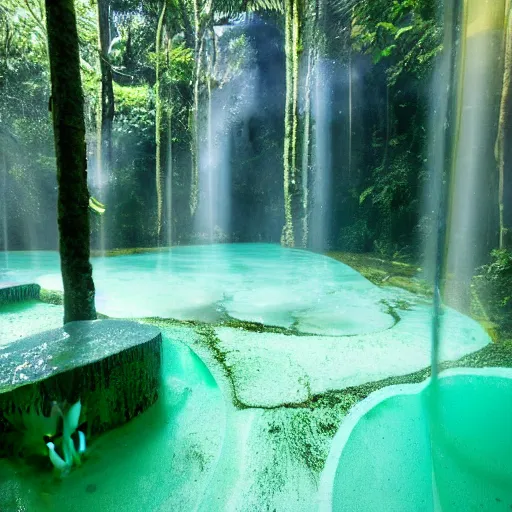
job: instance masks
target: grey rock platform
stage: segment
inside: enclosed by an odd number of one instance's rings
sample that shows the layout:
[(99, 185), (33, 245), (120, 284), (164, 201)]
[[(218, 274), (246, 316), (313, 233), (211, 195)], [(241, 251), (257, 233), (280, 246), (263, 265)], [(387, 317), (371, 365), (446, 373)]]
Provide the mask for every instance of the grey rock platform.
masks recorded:
[(145, 410), (157, 400), (160, 382), (162, 337), (158, 328), (129, 321), (105, 320), (72, 322), (62, 327), (24, 338), (0, 348), (0, 456), (17, 452), (17, 447), (27, 445), (18, 439), (29, 431), (39, 447), (38, 434), (44, 451), (43, 432), (38, 430), (50, 413), (53, 400), (66, 406), (81, 400), (82, 408), (80, 422), (85, 423), (88, 437), (124, 423)]
[(5, 304), (33, 299), (39, 299), (40, 291), (41, 287), (37, 284), (29, 283), (25, 284), (6, 282), (0, 283), (0, 305)]

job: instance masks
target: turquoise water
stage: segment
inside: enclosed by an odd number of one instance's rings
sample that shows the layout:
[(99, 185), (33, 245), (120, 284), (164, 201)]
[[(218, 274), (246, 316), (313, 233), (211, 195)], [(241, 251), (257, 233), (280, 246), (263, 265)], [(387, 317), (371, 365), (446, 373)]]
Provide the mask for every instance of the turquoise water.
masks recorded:
[[(98, 311), (110, 316), (127, 318), (158, 317), (192, 320), (213, 321), (221, 318), (224, 312), (237, 319), (258, 322), (281, 327), (294, 327), (303, 332), (335, 334), (357, 334), (381, 331), (392, 326), (395, 321), (381, 301), (388, 296), (350, 267), (326, 257), (306, 251), (285, 249), (277, 245), (263, 244), (227, 244), (223, 245), (177, 247), (166, 251), (106, 258), (92, 259), (97, 292), (96, 301)], [(15, 281), (36, 282), (49, 289), (62, 289), (58, 255), (50, 252), (9, 252), (9, 268), (0, 268), (0, 281)]]
[[(250, 499), (255, 504), (268, 486), (262, 475), (256, 483), (254, 473), (291, 474), (287, 494), (298, 494), (297, 486), (304, 486), (310, 504), (317, 481), (296, 461), (272, 452), (273, 411), (287, 430), (294, 431), (280, 416), (285, 404), (302, 403), (314, 395), (417, 371), (429, 365), (431, 309), (429, 302), (402, 290), (375, 286), (350, 267), (322, 255), (263, 244), (182, 247), (143, 254), (93, 259), (98, 311), (113, 317), (128, 318), (160, 317), (213, 322), (217, 346), (229, 371), (229, 387), (240, 402), (250, 408), (231, 412), (234, 418), (226, 419), (225, 401), (232, 398), (222, 393), (204, 363), (184, 345), (206, 348), (193, 328), (171, 327), (164, 329), (163, 397), (153, 408), (126, 425), (94, 440), (87, 452), (88, 459), (61, 484), (48, 474), (8, 461), (0, 461), (0, 510), (76, 512), (84, 511), (195, 510), (212, 480), (221, 488), (215, 510), (225, 510), (228, 503)], [(422, 473), (410, 490), (406, 485), (414, 466), (428, 447), (421, 405), (404, 397), (386, 410), (388, 423), (381, 421), (377, 436), (361, 431), (363, 447), (372, 447), (382, 437), (377, 458), (362, 458), (360, 445), (352, 456), (365, 462), (351, 472), (361, 480), (342, 479), (352, 484), (355, 501), (370, 506), (371, 494), (356, 496), (362, 480), (381, 485), (391, 499), (390, 489), (399, 492), (398, 505), (410, 503), (401, 493), (404, 488), (426, 511), (430, 505), (423, 490), (431, 490), (431, 480)], [(9, 253), (9, 267), (0, 268), (0, 282), (36, 282), (49, 289), (62, 289), (58, 253)], [(60, 324), (62, 308), (37, 302), (2, 308), (0, 318), (1, 343), (7, 344), (23, 335)], [(440, 324), (443, 341), (439, 358), (452, 361), (488, 345), (489, 337), (475, 321), (446, 307)], [(257, 332), (220, 325), (227, 317), (294, 329), (293, 333)], [(382, 477), (382, 468), (394, 465), (400, 478), (391, 489)], [(229, 449), (220, 456), (226, 434), (226, 421), (231, 421)], [(267, 496), (269, 503), (289, 503), (275, 488), (275, 501)], [(390, 501), (388, 507), (374, 510), (407, 511)], [(311, 432), (311, 439), (296, 441), (308, 445), (318, 440), (318, 433)], [(395, 431), (407, 446), (394, 447)], [(298, 505), (291, 504), (280, 509), (294, 511)], [(343, 508), (371, 512), (373, 508)], [(220, 457), (224, 469), (215, 471)], [(203, 501), (202, 510), (213, 510)]]
[[(512, 504), (512, 374), (510, 370), (491, 369), (487, 370), (463, 370), (441, 378), (439, 382), (439, 395), (436, 401), (435, 429), (429, 432), (429, 388), (423, 384), (399, 386), (378, 392), (381, 398), (362, 416), (355, 410), (340, 430), (324, 474), (325, 481), (332, 480), (332, 508), (328, 503), (323, 510), (342, 512), (364, 511), (369, 512), (388, 510), (395, 512), (436, 512), (511, 511)], [(352, 426), (356, 422), (351, 432), (343, 432)], [(364, 401), (359, 409), (364, 412)]]
[(23, 337), (33, 335), (45, 330), (61, 327), (63, 319), (63, 307), (52, 305), (33, 300), (22, 302), (9, 304), (5, 304), (0, 307), (0, 347)]
[(81, 512), (85, 511), (118, 512), (139, 512), (147, 510), (193, 510), (200, 502), (217, 463), (225, 430), (225, 418), (224, 401), (215, 381), (204, 363), (179, 340), (186, 337), (190, 340), (195, 334), (190, 329), (172, 328), (164, 331), (164, 355), (162, 394), (157, 404), (140, 416), (121, 427), (101, 436), (90, 444), (83, 465), (75, 469), (62, 481), (55, 478), (52, 473), (19, 463), (0, 459), (0, 511)]

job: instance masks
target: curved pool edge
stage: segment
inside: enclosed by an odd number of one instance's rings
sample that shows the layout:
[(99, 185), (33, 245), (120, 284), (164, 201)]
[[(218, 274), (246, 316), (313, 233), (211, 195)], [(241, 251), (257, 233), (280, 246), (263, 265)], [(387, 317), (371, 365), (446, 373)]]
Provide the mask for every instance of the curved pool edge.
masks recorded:
[[(328, 456), (320, 477), (317, 499), (317, 511), (322, 512), (332, 512), (332, 504), (334, 481), (340, 459), (347, 443), (354, 429), (361, 419), (375, 407), (387, 399), (401, 395), (418, 395), (428, 387), (432, 379), (430, 377), (419, 383), (392, 385), (375, 391), (352, 408), (344, 419), (333, 439)], [(512, 380), (512, 368), (498, 367), (476, 368), (465, 368), (447, 369), (439, 374), (439, 379), (457, 376), (474, 376), (503, 378)]]
[(208, 481), (201, 495), (197, 497), (193, 512), (204, 510), (210, 512), (216, 510), (224, 510), (225, 503), (230, 501), (232, 493), (236, 491), (237, 485), (237, 476), (240, 471), (240, 463), (244, 458), (237, 457), (234, 448), (237, 444), (239, 431), (235, 416), (237, 409), (233, 403), (235, 396), (231, 383), (222, 364), (218, 362), (208, 348), (196, 340), (180, 340), (206, 367), (217, 384), (223, 400), (224, 412), (222, 420), (224, 433), (218, 451), (216, 459), (212, 466)]

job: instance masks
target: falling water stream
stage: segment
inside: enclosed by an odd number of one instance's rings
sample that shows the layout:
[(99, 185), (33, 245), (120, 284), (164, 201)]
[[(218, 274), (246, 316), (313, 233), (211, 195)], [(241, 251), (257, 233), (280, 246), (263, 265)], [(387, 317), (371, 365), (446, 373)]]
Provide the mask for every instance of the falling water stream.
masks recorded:
[[(433, 247), (427, 248), (426, 255), (433, 260), (425, 264), (434, 268), (434, 291), (432, 329), (432, 379), (430, 385), (428, 405), (429, 409), (434, 511), (451, 510), (454, 493), (450, 483), (442, 476), (450, 464), (457, 468), (462, 475), (466, 471), (481, 472), (487, 463), (470, 454), (470, 447), (457, 451), (457, 438), (452, 437), (444, 426), (447, 395), (440, 387), (438, 374), (439, 352), (444, 341), (440, 333), (443, 322), (443, 301), (449, 297), (451, 304), (465, 311), (470, 302), (470, 282), (475, 268), (489, 249), (487, 240), (481, 235), (487, 231), (487, 224), (497, 208), (489, 182), (489, 171), (495, 164), (493, 151), (497, 133), (493, 120), (498, 118), (500, 64), (501, 41), (503, 32), (496, 13), (505, 8), (504, 1), (495, 2), (493, 6), (482, 9), (483, 2), (476, 0), (462, 3), (457, 0), (445, 4), (445, 26), (444, 55), (435, 74), (433, 119), (431, 134), (431, 152), (430, 165), (433, 182), (433, 200), (438, 202), (435, 215)], [(475, 467), (471, 469), (467, 464), (469, 459)]]
[(315, 250), (325, 250), (328, 240), (328, 232), (329, 212), (331, 205), (330, 195), (332, 164), (332, 149), (331, 112), (332, 102), (331, 73), (330, 62), (318, 56), (315, 68), (315, 80), (313, 108), (314, 124), (314, 136), (313, 155), (315, 166), (315, 175), (312, 185), (312, 205), (311, 210), (310, 247)]
[(4, 266), (9, 269), (9, 260), (8, 251), (9, 247), (8, 242), (8, 234), (7, 201), (7, 166), (6, 157), (4, 152), (2, 152), (2, 226), (3, 240), (4, 262)]
[(167, 240), (167, 245), (171, 248), (173, 241), (173, 189), (173, 162), (172, 139), (171, 121), (172, 113), (172, 108), (169, 117), (169, 128), (167, 131), (168, 140), (167, 145), (168, 154), (167, 159), (167, 173), (165, 193), (166, 197), (166, 218)]
[[(100, 202), (104, 203), (106, 194), (108, 177), (105, 174), (101, 160), (101, 156), (97, 154), (94, 159), (95, 165), (93, 188), (97, 198)], [(101, 255), (105, 255), (106, 245), (106, 236), (105, 215), (99, 215), (98, 220), (99, 230), (98, 249)]]

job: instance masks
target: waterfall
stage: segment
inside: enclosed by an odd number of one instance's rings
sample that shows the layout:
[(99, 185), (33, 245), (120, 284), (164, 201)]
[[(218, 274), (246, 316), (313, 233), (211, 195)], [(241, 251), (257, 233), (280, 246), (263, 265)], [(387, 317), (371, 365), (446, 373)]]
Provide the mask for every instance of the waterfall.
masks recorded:
[[(108, 177), (104, 176), (103, 167), (101, 160), (101, 153), (96, 155), (95, 162), (94, 184), (95, 196), (100, 202), (105, 203), (105, 199)], [(99, 215), (98, 218), (99, 231), (98, 248), (102, 257), (105, 253), (106, 249), (106, 237), (105, 220), (104, 215)]]
[(4, 267), (9, 269), (8, 240), (8, 235), (7, 202), (7, 164), (5, 152), (2, 152), (2, 226), (3, 240), (4, 262)]
[(319, 56), (315, 68), (315, 80), (313, 104), (314, 127), (313, 134), (314, 139), (313, 152), (313, 159), (315, 167), (315, 172), (312, 185), (312, 200), (310, 230), (310, 245), (312, 249), (320, 251), (326, 249), (328, 242), (328, 234), (329, 212), (331, 208), (331, 192), (332, 152), (331, 117), (332, 95), (331, 71), (329, 62)]
[(165, 198), (166, 225), (167, 235), (167, 245), (171, 248), (173, 241), (173, 219), (172, 215), (173, 209), (172, 199), (173, 189), (173, 162), (172, 139), (172, 106), (169, 113), (167, 136), (168, 137), (167, 144), (167, 160)]

